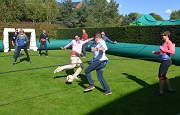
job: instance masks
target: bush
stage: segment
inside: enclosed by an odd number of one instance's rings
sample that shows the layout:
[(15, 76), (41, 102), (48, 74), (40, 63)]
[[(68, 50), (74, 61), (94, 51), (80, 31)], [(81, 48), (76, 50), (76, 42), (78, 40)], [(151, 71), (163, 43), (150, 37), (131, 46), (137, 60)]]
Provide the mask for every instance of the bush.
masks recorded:
[[(154, 45), (158, 45), (162, 44), (161, 35), (160, 37), (161, 32), (165, 31), (167, 30), (171, 32), (171, 36), (170, 39), (177, 44), (175, 45), (180, 47), (180, 25), (170, 25), (166, 26), (133, 26), (115, 27), (97, 28), (85, 28), (87, 33), (88, 33), (89, 37), (92, 37), (95, 33), (103, 31), (105, 31), (107, 37), (108, 36), (111, 40), (115, 41), (129, 43), (145, 44)], [(78, 34), (82, 35), (82, 28), (73, 28), (69, 29), (65, 28), (66, 29), (60, 28), (58, 29), (57, 30), (57, 35), (56, 39), (66, 39), (73, 38), (74, 34)]]

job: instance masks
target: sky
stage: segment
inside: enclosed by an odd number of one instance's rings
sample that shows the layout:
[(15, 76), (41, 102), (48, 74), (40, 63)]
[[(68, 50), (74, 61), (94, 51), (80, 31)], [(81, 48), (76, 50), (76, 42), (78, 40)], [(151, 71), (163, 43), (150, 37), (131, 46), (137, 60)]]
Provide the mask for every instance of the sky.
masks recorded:
[[(171, 12), (177, 10), (179, 10), (180, 8), (180, 0), (115, 0), (119, 5), (118, 11), (119, 9), (119, 14), (123, 15), (128, 14), (133, 12), (137, 12), (141, 14), (146, 14), (155, 13), (159, 15), (165, 20), (169, 20)], [(80, 2), (83, 0), (72, 0), (72, 2)], [(59, 2), (62, 0), (56, 0)], [(106, 0), (109, 1), (111, 0)]]

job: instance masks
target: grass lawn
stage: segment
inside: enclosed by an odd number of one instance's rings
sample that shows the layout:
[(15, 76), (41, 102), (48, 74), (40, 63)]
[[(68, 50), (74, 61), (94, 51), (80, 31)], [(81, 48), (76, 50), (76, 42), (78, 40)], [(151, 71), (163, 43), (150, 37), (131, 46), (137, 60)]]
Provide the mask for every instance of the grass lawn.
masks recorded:
[[(0, 115), (97, 115), (143, 115), (176, 115), (180, 113), (180, 66), (173, 65), (170, 67), (167, 75), (170, 80), (172, 87), (176, 90), (176, 94), (170, 94), (166, 93), (162, 96), (153, 95), (153, 92), (158, 89), (158, 80), (157, 75), (159, 66), (159, 62), (154, 62), (121, 57), (111, 55), (107, 55), (110, 61), (105, 68), (104, 75), (105, 78), (112, 90), (113, 94), (106, 96), (102, 94), (102, 88), (96, 76), (96, 72), (92, 72), (92, 75), (95, 82), (96, 88), (87, 93), (82, 92), (88, 85), (84, 71), (79, 75), (80, 81), (75, 81), (71, 84), (65, 84), (67, 74), (71, 74), (73, 70), (62, 71), (62, 72), (55, 74), (53, 72), (57, 65), (61, 65), (70, 63), (70, 59), (69, 56), (70, 50), (49, 50), (49, 58), (44, 55), (38, 57), (38, 52), (29, 51), (32, 64), (27, 63), (24, 59), (27, 56), (23, 55), (17, 62), (20, 62), (16, 65), (13, 65), (12, 55), (13, 51), (6, 53), (0, 52), (0, 59), (1, 60), (0, 67)], [(87, 57), (82, 61), (89, 61), (93, 54), (88, 52)], [(88, 63), (83, 65), (87, 67)], [(22, 50), (21, 53), (25, 54)]]

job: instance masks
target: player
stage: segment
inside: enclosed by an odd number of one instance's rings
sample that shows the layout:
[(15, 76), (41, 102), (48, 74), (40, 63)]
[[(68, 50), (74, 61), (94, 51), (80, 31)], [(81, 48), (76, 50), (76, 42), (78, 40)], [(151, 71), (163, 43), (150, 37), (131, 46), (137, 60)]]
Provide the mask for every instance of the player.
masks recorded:
[(80, 58), (80, 56), (82, 49), (82, 45), (92, 40), (93, 39), (95, 38), (91, 38), (84, 41), (80, 40), (80, 39), (79, 35), (75, 35), (74, 38), (74, 40), (73, 40), (63, 48), (61, 49), (65, 49), (71, 46), (72, 46), (72, 50), (70, 54), (71, 62), (71, 64), (62, 66), (60, 66), (56, 69), (55, 69), (54, 73), (56, 73), (66, 69), (71, 69), (75, 68), (76, 65), (78, 65), (78, 68), (73, 75), (74, 78), (77, 79), (78, 79), (77, 77), (82, 70), (83, 69), (83, 65), (81, 64), (82, 62)]
[(166, 76), (166, 74), (168, 70), (169, 67), (171, 66), (172, 62), (170, 55), (175, 53), (175, 44), (174, 46), (170, 40), (169, 41), (170, 33), (169, 31), (164, 31), (166, 32), (163, 32), (161, 36), (162, 36), (162, 39), (164, 42), (162, 46), (160, 46), (160, 51), (158, 52), (152, 51), (152, 54), (156, 54), (159, 55), (161, 62), (159, 69), (159, 75), (158, 73), (159, 81), (159, 91), (154, 92), (155, 95), (162, 95), (163, 93), (163, 89), (164, 83), (166, 83), (168, 87), (167, 92), (170, 93), (176, 93), (174, 92), (176, 91), (172, 90), (169, 80)]
[(46, 30), (43, 30), (43, 32), (40, 36), (39, 42), (40, 46), (39, 51), (39, 56), (41, 56), (41, 52), (42, 48), (43, 45), (46, 51), (46, 56), (48, 57), (47, 42), (46, 44), (47, 39), (50, 44), (50, 41), (48, 37), (48, 33), (47, 35)]
[(93, 72), (91, 71), (96, 70), (96, 72), (98, 79), (102, 86), (104, 90), (104, 95), (107, 95), (112, 94), (112, 90), (111, 92), (110, 88), (106, 82), (103, 76), (104, 68), (108, 61), (108, 59), (105, 54), (105, 51), (108, 49), (104, 40), (102, 40), (101, 35), (102, 34), (96, 34), (95, 39), (96, 42), (94, 47), (92, 47), (91, 51), (95, 52), (94, 53), (94, 58), (93, 58), (91, 63), (85, 70), (85, 74), (88, 80), (89, 86), (83, 91), (87, 92), (95, 88), (94, 82), (91, 76), (90, 72)]

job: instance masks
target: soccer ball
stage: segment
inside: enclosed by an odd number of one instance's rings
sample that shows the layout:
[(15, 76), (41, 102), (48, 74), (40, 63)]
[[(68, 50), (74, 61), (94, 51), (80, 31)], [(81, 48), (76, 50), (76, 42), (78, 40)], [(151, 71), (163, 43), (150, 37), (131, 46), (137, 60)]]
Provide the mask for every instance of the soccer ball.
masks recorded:
[(71, 75), (68, 75), (66, 79), (67, 79), (68, 82), (72, 82), (74, 79), (75, 78)]

